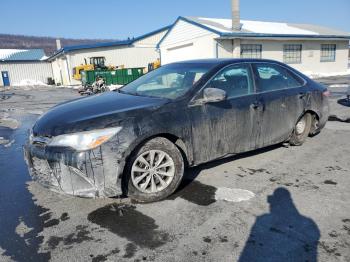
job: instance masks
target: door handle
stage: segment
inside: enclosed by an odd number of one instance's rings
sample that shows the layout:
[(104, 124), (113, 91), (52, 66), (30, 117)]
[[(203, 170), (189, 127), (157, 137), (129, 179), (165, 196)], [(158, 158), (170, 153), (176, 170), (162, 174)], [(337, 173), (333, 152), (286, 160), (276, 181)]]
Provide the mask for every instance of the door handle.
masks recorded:
[(305, 98), (307, 94), (305, 93), (299, 93), (299, 98), (301, 99)]
[(255, 102), (250, 105), (250, 107), (255, 110), (256, 110), (262, 106), (262, 103), (260, 102)]

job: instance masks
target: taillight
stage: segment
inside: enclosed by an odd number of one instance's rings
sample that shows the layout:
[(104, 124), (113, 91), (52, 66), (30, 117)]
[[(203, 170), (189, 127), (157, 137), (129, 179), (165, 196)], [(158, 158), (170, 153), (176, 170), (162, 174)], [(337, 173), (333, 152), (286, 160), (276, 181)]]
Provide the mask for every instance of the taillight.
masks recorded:
[(328, 90), (324, 91), (322, 94), (324, 95), (322, 96), (329, 97), (331, 96), (331, 92)]

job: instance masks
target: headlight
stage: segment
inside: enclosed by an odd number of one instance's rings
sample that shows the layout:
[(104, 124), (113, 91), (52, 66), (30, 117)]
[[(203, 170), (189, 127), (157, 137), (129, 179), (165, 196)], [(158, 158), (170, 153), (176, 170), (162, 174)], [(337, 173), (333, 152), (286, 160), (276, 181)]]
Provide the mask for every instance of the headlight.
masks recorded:
[(75, 149), (79, 151), (83, 151), (93, 149), (99, 146), (107, 141), (119, 132), (123, 127), (116, 127), (114, 128), (109, 128), (98, 130), (74, 133), (70, 134), (62, 135), (55, 137), (53, 139), (49, 144), (49, 146), (66, 147), (70, 147)]

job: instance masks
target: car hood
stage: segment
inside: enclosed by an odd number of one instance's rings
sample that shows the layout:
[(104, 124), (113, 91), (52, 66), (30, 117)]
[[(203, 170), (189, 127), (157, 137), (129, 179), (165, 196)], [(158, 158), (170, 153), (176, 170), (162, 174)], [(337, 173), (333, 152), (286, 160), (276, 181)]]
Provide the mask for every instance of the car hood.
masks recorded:
[(39, 118), (33, 128), (33, 134), (36, 136), (46, 136), (48, 137), (71, 133), (111, 127), (119, 125), (123, 120), (137, 118), (148, 115), (153, 111), (169, 101), (168, 99), (137, 96), (113, 92), (109, 92), (74, 100), (57, 105)]

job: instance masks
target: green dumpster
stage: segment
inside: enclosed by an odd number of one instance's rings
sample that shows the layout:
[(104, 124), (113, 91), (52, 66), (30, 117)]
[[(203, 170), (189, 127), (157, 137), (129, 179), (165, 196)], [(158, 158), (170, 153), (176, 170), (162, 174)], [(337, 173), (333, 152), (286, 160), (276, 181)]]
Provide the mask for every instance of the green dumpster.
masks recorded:
[(98, 76), (104, 78), (106, 85), (125, 85), (135, 80), (144, 74), (143, 73), (144, 68), (125, 68), (127, 69), (107, 70), (98, 70), (82, 71), (82, 83), (84, 86), (87, 85), (92, 85), (95, 81)]

